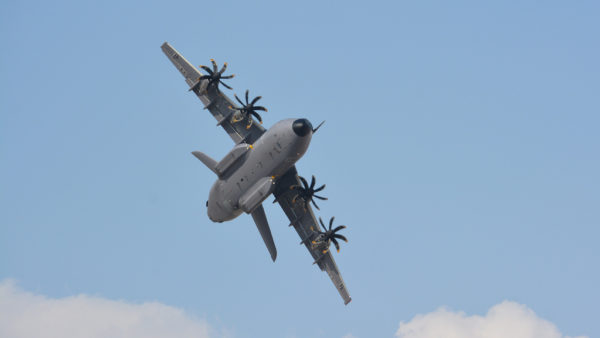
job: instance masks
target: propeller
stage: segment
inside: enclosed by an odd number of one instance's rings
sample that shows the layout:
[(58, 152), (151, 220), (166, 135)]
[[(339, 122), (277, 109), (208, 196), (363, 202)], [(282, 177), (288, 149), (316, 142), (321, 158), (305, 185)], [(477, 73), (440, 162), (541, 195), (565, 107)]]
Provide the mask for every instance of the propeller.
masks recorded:
[(235, 99), (243, 106), (239, 108), (231, 106), (229, 108), (234, 110), (239, 111), (239, 118), (233, 118), (232, 121), (234, 123), (247, 119), (248, 123), (246, 129), (249, 129), (253, 122), (253, 121), (250, 115), (255, 116), (261, 124), (263, 123), (260, 115), (255, 111), (268, 111), (265, 107), (261, 106), (255, 106), (256, 102), (260, 100), (263, 97), (259, 96), (255, 97), (252, 101), (249, 101), (249, 90), (246, 90), (245, 95), (246, 104), (238, 97), (234, 94)]
[(314, 188), (316, 181), (313, 174), (312, 178), (310, 186), (307, 181), (303, 177), (299, 176), (303, 186), (297, 185), (293, 185), (289, 188), (292, 190), (296, 190), (297, 194), (292, 198), (292, 203), (295, 203), (298, 197), (301, 197), (304, 201), (304, 205), (305, 209), (307, 209), (310, 201), (319, 211), (320, 209), (312, 197), (324, 200), (328, 198), (315, 195), (315, 193), (323, 190), (326, 185), (322, 185), (322, 186), (316, 189)]
[(219, 83), (229, 89), (233, 89), (222, 81), (222, 79), (230, 79), (234, 77), (234, 74), (226, 76), (223, 76), (224, 71), (227, 69), (227, 65), (226, 61), (221, 69), (222, 70), (218, 70), (216, 62), (211, 58), (212, 69), (206, 66), (200, 65), (199, 67), (206, 71), (209, 74), (199, 77), (198, 82), (199, 84), (201, 80), (207, 79), (209, 82), (207, 88), (213, 84), (217, 89)]
[(328, 245), (322, 252), (324, 255), (329, 249), (329, 241), (333, 242), (338, 253), (340, 251), (340, 247), (337, 239), (344, 240), (342, 241), (349, 242), (345, 236), (335, 233), (347, 227), (343, 225), (335, 227), (337, 228), (332, 229), (333, 224), (335, 216), (331, 218), (329, 224), (329, 228), (326, 227), (321, 217), (319, 219), (321, 225), (325, 231), (324, 232), (319, 230), (316, 232), (319, 234), (317, 239), (311, 243), (318, 244), (318, 242), (324, 242)]

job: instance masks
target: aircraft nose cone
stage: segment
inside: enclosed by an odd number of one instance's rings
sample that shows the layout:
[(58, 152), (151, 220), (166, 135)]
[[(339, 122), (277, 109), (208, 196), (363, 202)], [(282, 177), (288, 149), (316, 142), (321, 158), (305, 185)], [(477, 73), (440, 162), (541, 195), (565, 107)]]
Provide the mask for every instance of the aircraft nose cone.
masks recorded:
[(301, 137), (303, 137), (307, 135), (311, 132), (312, 132), (312, 124), (306, 119), (298, 119), (293, 122), (292, 128), (295, 133), (295, 134)]

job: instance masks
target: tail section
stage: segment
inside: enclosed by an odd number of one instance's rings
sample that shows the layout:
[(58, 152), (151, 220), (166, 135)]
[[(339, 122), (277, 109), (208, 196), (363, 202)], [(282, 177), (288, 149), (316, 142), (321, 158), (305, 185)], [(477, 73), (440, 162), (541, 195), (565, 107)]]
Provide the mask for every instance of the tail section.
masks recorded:
[(216, 174), (219, 175), (218, 171), (217, 170), (217, 162), (213, 159), (207, 155), (199, 151), (193, 151), (192, 154), (208, 167), (208, 168)]

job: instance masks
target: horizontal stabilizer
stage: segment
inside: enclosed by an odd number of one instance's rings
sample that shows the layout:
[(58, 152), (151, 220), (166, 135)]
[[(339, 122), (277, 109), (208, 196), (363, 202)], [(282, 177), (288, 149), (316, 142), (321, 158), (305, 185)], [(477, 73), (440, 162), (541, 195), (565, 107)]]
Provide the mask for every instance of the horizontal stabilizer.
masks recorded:
[(216, 169), (217, 163), (216, 161), (207, 155), (199, 151), (193, 151), (192, 154), (208, 167), (211, 171), (218, 175), (218, 173)]
[(251, 214), (253, 218), (267, 248), (273, 261), (276, 261), (277, 251), (275, 245), (267, 219), (265, 213), (264, 209), (261, 205), (254, 210)]

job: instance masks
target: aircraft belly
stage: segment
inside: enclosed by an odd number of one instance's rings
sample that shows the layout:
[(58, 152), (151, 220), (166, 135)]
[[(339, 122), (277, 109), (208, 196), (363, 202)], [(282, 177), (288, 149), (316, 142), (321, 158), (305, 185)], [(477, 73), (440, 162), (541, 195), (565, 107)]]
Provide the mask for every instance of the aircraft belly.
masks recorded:
[[(271, 177), (275, 176), (279, 176), (286, 172), (293, 164), (286, 158), (288, 157), (283, 147), (277, 146), (277, 143), (282, 144), (277, 140), (260, 138), (255, 144), (248, 157), (243, 164), (224, 181), (224, 198), (233, 202), (236, 209), (241, 209), (246, 212), (250, 212), (258, 205), (272, 192), (265, 180), (267, 179), (271, 182)], [(271, 144), (274, 140), (276, 144)]]
[[(266, 180), (271, 183), (286, 173), (304, 153), (308, 145), (304, 139), (301, 143), (296, 137), (291, 135), (284, 128), (273, 131), (269, 130), (258, 139), (247, 151), (243, 152), (244, 146), (238, 145), (222, 160), (223, 174), (220, 185), (219, 202), (224, 211), (229, 210), (228, 214), (220, 219), (228, 220), (237, 217), (242, 211), (249, 213), (264, 201), (273, 191)], [(245, 153), (243, 162), (236, 160)], [(235, 162), (237, 167), (233, 168)]]

